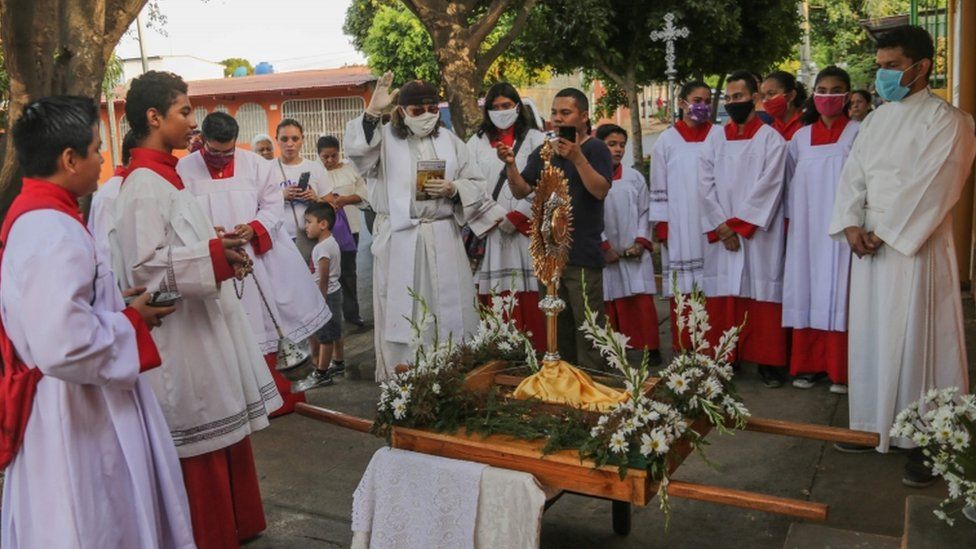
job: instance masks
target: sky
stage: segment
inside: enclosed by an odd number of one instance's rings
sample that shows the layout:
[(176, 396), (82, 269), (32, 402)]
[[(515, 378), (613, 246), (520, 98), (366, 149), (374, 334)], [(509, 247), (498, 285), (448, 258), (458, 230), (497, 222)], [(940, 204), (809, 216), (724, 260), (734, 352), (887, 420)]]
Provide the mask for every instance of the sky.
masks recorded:
[[(352, 0), (159, 0), (160, 9), (168, 19), (164, 27), (167, 37), (152, 29), (145, 29), (144, 36), (147, 56), (190, 55), (213, 61), (234, 57), (242, 57), (256, 64), (262, 61), (272, 62), (277, 72), (315, 68), (331, 68), (351, 64), (365, 64), (365, 59), (352, 45), (342, 30), (346, 10)], [(134, 22), (129, 32), (122, 39), (115, 52), (123, 58), (140, 56)]]

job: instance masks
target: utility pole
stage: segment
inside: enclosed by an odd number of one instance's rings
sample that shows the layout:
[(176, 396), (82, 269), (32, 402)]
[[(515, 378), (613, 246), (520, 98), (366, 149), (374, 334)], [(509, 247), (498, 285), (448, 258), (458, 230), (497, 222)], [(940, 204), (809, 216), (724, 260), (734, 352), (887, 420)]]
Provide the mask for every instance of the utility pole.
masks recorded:
[(149, 71), (148, 62), (145, 50), (143, 35), (143, 27), (141, 18), (141, 14), (136, 16), (137, 33), (142, 67), (142, 72), (145, 73)]
[(801, 49), (801, 53), (800, 66), (798, 72), (798, 79), (809, 87), (812, 87), (815, 77), (815, 69), (811, 57), (810, 30), (809, 5), (809, 0), (801, 0), (798, 6), (802, 22), (803, 36), (803, 41)]

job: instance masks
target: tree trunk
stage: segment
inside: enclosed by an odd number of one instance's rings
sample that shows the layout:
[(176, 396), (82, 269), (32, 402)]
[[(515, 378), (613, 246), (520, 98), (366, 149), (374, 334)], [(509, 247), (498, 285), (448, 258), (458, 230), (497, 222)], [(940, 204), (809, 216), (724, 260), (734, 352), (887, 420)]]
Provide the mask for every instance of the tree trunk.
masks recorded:
[[(107, 61), (119, 40), (147, 0), (0, 0), (0, 32), (10, 84), (10, 99), (8, 107), (8, 133), (26, 106), (42, 97), (62, 94), (81, 95), (98, 99)], [(0, 170), (0, 220), (20, 189), (21, 183), (13, 142), (7, 142)]]
[(628, 107), (630, 111), (631, 131), (631, 140), (633, 156), (633, 168), (647, 177), (646, 166), (644, 159), (644, 155), (642, 137), (642, 128), (638, 90), (633, 72), (634, 71), (629, 69), (626, 83), (624, 90), (628, 99)]
[(454, 131), (461, 139), (466, 140), (469, 135), (480, 124), (482, 117), (478, 102), (485, 73), (480, 71), (475, 63), (476, 55), (466, 46), (466, 41), (457, 36), (450, 36), (440, 45), (435, 37), (434, 45), (441, 72), (447, 100), (449, 104)]
[(716, 87), (716, 91), (712, 97), (712, 121), (713, 123), (717, 121), (718, 111), (718, 105), (723, 94), (724, 86), (726, 79), (726, 74), (722, 73), (719, 77), (719, 80)]

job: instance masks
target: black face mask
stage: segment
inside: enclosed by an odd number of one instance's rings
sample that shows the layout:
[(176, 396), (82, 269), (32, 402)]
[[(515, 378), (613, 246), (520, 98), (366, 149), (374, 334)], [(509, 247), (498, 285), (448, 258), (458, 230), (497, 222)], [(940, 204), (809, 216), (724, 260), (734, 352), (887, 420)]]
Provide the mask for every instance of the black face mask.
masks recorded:
[(725, 104), (725, 108), (733, 122), (739, 125), (743, 124), (748, 118), (755, 108), (754, 102), (750, 100)]

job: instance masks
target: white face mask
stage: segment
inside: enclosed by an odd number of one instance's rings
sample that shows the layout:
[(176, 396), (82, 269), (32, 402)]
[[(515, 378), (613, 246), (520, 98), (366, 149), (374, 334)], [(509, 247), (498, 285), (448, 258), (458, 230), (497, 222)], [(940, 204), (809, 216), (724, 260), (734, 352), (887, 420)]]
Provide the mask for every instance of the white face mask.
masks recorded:
[(437, 126), (440, 117), (439, 113), (434, 113), (424, 112), (426, 113), (414, 117), (407, 115), (403, 116), (405, 124), (416, 137), (426, 137), (432, 133)]
[(497, 129), (505, 130), (513, 126), (519, 117), (519, 112), (518, 107), (506, 110), (489, 110), (488, 113), (490, 120)]

